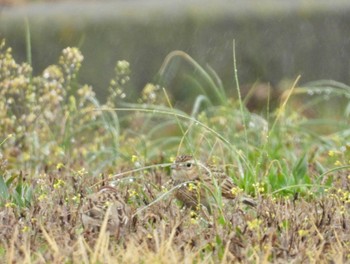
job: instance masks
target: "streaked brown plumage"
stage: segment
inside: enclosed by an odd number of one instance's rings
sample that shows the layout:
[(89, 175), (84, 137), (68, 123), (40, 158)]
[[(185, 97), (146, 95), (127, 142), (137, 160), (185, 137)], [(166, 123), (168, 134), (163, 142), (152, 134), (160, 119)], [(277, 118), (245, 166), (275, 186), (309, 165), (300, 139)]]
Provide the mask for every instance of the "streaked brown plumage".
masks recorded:
[[(106, 186), (101, 188), (98, 192), (88, 195), (84, 200), (82, 207), (80, 211), (83, 225), (85, 230), (99, 231), (105, 218), (108, 217), (107, 224), (107, 230), (118, 238), (122, 232), (123, 233), (129, 222), (131, 214), (131, 211), (129, 207), (116, 189), (110, 186)], [(109, 215), (107, 216), (106, 215), (109, 208)]]
[[(174, 181), (174, 184), (179, 186), (175, 193), (175, 197), (184, 203), (188, 207), (195, 208), (201, 204), (210, 209), (210, 198), (216, 191), (216, 185), (221, 192), (222, 196), (228, 199), (233, 199), (237, 198), (234, 190), (237, 188), (232, 179), (221, 169), (215, 166), (204, 164), (196, 160), (190, 155), (182, 155), (177, 157), (173, 165), (171, 166), (172, 170), (172, 177)], [(256, 202), (249, 198), (245, 197), (241, 197), (241, 201), (246, 204), (252, 206), (256, 206)]]

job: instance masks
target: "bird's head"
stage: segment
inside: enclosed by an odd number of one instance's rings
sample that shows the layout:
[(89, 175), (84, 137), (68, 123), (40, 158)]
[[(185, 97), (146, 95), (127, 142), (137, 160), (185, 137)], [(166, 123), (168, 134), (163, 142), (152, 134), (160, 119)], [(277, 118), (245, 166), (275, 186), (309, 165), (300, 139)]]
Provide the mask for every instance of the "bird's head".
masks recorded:
[(178, 181), (190, 181), (195, 180), (199, 177), (200, 172), (199, 168), (200, 166), (199, 162), (194, 159), (193, 156), (189, 155), (179, 155), (171, 166), (172, 172), (172, 176), (173, 180)]

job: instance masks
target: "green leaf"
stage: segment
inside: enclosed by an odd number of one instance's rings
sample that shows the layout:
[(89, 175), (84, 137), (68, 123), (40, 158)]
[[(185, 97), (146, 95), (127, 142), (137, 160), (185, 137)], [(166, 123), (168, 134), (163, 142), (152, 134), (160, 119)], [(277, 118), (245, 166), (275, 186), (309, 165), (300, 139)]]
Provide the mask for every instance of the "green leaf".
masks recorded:
[(3, 176), (1, 176), (0, 179), (0, 196), (3, 200), (7, 200), (9, 197), (8, 186), (6, 184)]
[(220, 216), (218, 219), (219, 224), (223, 226), (227, 225), (226, 224), (226, 221), (224, 217), (225, 216)]
[(6, 186), (9, 187), (10, 187), (10, 186), (14, 180), (19, 176), (17, 175), (13, 175), (7, 179), (6, 182)]
[(294, 166), (293, 170), (293, 174), (295, 179), (295, 183), (298, 183), (299, 181), (299, 180), (303, 179), (307, 172), (308, 166), (306, 154), (304, 154), (298, 161), (296, 165)]

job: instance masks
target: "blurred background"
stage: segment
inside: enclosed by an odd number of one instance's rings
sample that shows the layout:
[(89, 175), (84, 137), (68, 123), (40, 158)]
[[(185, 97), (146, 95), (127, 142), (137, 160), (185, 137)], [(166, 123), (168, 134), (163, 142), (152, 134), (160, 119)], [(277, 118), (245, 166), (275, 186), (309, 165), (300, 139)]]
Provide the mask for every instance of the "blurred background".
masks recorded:
[[(350, 84), (350, 1), (335, 0), (331, 1), (298, 1), (294, 0), (274, 1), (265, 0), (217, 1), (204, 0), (170, 1), (141, 0), (89, 1), (50, 1), (0, 0), (0, 37), (6, 39), (7, 45), (13, 48), (13, 53), (18, 62), (26, 61), (26, 25), (28, 21), (31, 43), (31, 52), (34, 74), (39, 74), (48, 66), (57, 62), (60, 53), (66, 46), (75, 46), (82, 50), (84, 61), (79, 76), (80, 82), (92, 85), (102, 101), (106, 95), (110, 79), (114, 76), (114, 69), (117, 60), (126, 60), (130, 62), (132, 72), (129, 87), (129, 96), (138, 93), (149, 82), (155, 82), (158, 71), (167, 54), (174, 50), (182, 50), (207, 69), (212, 68), (222, 80), (225, 89), (234, 96), (235, 86), (233, 60), (233, 39), (235, 44), (239, 82), (244, 94), (255, 85), (259, 84), (258, 95), (265, 99), (265, 87), (271, 87), (277, 92), (284, 84), (293, 81), (301, 74), (301, 83), (323, 79), (330, 79)], [(198, 77), (194, 68), (183, 59), (177, 58), (167, 67), (162, 84), (179, 100), (188, 97), (189, 92), (197, 93), (190, 87), (206, 86), (205, 81)]]

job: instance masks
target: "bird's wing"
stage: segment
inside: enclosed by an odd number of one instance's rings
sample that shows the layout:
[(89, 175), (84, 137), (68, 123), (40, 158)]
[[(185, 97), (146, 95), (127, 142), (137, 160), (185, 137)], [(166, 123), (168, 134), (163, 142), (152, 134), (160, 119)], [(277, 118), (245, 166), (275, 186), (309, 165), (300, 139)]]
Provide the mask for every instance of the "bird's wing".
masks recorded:
[(232, 199), (236, 198), (236, 195), (231, 191), (236, 187), (237, 187), (234, 183), (231, 177), (230, 178), (222, 168), (210, 165), (207, 165), (207, 167), (210, 172), (209, 174), (209, 171), (206, 172), (207, 177), (206, 181), (209, 185), (210, 181), (213, 186), (215, 180), (217, 182), (216, 183), (221, 190), (222, 196), (228, 199)]

